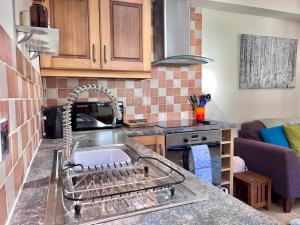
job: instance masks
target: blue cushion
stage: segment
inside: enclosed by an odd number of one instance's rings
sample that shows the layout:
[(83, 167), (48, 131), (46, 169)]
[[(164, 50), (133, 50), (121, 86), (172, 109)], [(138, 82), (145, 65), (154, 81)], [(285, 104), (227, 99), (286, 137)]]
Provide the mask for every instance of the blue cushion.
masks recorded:
[(262, 129), (260, 130), (260, 134), (264, 142), (272, 144), (289, 148), (289, 145), (286, 136), (284, 132), (283, 126), (277, 126), (275, 127)]

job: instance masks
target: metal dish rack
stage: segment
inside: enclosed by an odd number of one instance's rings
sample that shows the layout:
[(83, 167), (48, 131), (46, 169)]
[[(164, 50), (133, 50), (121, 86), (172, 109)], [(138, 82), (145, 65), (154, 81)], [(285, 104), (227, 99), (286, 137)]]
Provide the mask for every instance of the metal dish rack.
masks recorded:
[[(94, 166), (89, 168), (89, 172), (85, 170), (82, 165), (70, 165), (62, 170), (62, 175), (63, 197), (74, 202), (74, 210), (76, 215), (80, 215), (81, 205), (86, 205), (97, 202), (100, 203), (115, 201), (153, 193), (164, 192), (169, 191), (170, 198), (174, 197), (175, 189), (175, 185), (184, 182), (185, 176), (177, 170), (158, 159), (150, 157), (138, 157), (136, 161), (129, 164), (114, 163), (113, 166), (109, 165)], [(78, 170), (81, 166), (82, 170)]]

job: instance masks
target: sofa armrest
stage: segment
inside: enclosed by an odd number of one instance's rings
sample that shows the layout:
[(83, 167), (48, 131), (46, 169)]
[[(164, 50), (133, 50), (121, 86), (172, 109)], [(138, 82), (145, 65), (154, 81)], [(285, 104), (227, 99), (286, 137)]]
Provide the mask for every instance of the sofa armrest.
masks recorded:
[(234, 147), (235, 155), (240, 157), (245, 160), (248, 169), (266, 176), (272, 179), (273, 190), (277, 193), (284, 197), (288, 198), (295, 197), (300, 197), (300, 165), (299, 160), (294, 150), (262, 142), (249, 139), (241, 138), (235, 138), (234, 143)]

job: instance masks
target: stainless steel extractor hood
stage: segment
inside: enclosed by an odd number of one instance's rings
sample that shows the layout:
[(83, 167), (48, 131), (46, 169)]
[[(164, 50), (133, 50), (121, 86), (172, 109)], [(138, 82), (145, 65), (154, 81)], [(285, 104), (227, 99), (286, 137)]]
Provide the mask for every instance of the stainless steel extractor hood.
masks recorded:
[(204, 64), (213, 61), (212, 59), (200, 56), (191, 55), (190, 48), (190, 17), (189, 0), (153, 0), (153, 28), (154, 54), (154, 58), (153, 65), (185, 65)]

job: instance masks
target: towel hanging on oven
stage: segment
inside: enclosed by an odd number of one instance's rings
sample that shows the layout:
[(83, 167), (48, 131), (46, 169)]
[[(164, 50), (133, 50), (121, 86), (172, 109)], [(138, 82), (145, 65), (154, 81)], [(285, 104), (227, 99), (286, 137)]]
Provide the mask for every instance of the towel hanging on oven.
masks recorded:
[(208, 183), (212, 183), (212, 167), (210, 151), (208, 145), (197, 145), (195, 146), (191, 146), (192, 153), (194, 166), (194, 171), (195, 175), (204, 180), (208, 182)]

